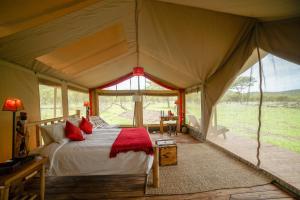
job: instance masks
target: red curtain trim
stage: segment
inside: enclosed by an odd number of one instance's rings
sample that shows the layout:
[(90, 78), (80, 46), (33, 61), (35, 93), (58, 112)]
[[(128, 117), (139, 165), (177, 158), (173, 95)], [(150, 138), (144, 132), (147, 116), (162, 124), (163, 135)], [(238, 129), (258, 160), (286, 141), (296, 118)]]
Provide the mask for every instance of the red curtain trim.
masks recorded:
[(180, 126), (182, 126), (183, 120), (183, 95), (185, 95), (185, 93), (183, 89), (180, 89), (179, 92), (179, 122)]
[(117, 84), (127, 80), (128, 79), (132, 77), (133, 77), (132, 73), (129, 73), (121, 77), (110, 82), (105, 84), (98, 87), (95, 88), (97, 89), (103, 89)]

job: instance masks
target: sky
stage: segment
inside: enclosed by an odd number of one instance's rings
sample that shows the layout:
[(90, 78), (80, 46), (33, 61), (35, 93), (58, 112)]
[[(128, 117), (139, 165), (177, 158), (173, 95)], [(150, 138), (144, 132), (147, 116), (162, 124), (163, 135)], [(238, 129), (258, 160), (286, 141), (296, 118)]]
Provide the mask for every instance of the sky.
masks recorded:
[[(300, 89), (300, 65), (290, 62), (270, 54), (269, 54), (262, 59), (264, 79), (263, 80), (263, 91), (268, 92), (278, 92), (291, 90)], [(257, 62), (252, 68), (252, 77), (255, 77), (256, 83), (250, 88), (251, 92), (255, 92), (259, 91), (259, 68)], [(239, 76), (250, 76), (251, 72), (251, 67), (249, 69)], [(248, 87), (247, 90), (248, 92)]]

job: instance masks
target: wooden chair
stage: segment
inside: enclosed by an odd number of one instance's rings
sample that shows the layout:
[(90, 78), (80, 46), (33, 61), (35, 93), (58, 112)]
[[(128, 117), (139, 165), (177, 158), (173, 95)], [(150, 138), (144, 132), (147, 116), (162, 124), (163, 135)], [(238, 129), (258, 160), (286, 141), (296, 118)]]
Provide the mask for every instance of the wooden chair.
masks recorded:
[(228, 138), (226, 136), (226, 132), (227, 132), (230, 130), (224, 126), (216, 125), (218, 126), (213, 126), (211, 127), (209, 132), (215, 136), (222, 135), (223, 135), (224, 139)]
[(200, 130), (201, 130), (201, 126), (200, 123), (194, 115), (187, 115), (188, 119), (188, 123), (190, 127), (191, 126)]

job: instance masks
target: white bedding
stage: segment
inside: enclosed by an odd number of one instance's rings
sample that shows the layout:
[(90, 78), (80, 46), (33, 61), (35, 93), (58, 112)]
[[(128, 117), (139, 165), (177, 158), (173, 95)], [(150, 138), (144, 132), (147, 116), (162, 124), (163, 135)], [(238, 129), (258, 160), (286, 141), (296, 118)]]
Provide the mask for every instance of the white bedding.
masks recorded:
[(111, 147), (119, 133), (121, 129), (115, 128), (109, 128), (107, 129), (101, 128), (99, 129), (94, 129), (92, 135), (86, 135), (86, 140), (78, 142), (66, 140), (60, 144), (56, 143), (52, 143), (40, 149), (39, 153), (44, 156), (48, 156), (49, 158), (48, 175), (57, 176), (67, 176), (90, 175), (106, 175), (129, 174), (148, 174), (151, 168), (153, 161), (153, 155), (148, 155), (144, 152), (135, 152), (131, 151), (126, 153), (120, 153), (114, 158), (109, 158)]

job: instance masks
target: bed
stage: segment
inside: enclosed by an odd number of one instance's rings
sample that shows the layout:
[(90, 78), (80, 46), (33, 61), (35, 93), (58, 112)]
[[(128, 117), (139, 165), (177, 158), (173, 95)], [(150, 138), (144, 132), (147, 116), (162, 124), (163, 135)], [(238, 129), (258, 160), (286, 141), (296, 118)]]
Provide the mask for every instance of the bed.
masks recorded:
[(110, 154), (112, 147), (120, 133), (121, 128), (111, 127), (94, 128), (92, 134), (86, 136), (85, 141), (73, 142), (69, 142), (68, 140), (64, 140), (58, 143), (56, 141), (46, 145), (41, 145), (41, 138), (40, 129), (42, 125), (53, 124), (66, 120), (62, 118), (54, 118), (56, 119), (45, 120), (37, 122), (29, 123), (26, 126), (36, 126), (36, 133), (37, 143), (39, 147), (31, 153), (38, 153), (49, 158), (49, 162), (47, 168), (47, 176), (82, 176), (105, 175), (138, 175), (142, 174), (147, 177), (152, 168), (153, 170), (153, 183), (156, 188), (159, 184), (158, 151), (157, 146), (153, 146), (153, 154), (147, 154), (142, 151), (130, 151), (122, 153), (118, 153), (116, 157), (110, 158)]

